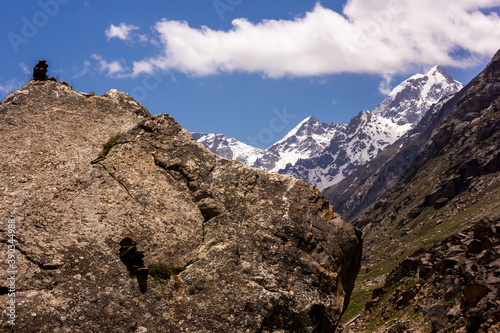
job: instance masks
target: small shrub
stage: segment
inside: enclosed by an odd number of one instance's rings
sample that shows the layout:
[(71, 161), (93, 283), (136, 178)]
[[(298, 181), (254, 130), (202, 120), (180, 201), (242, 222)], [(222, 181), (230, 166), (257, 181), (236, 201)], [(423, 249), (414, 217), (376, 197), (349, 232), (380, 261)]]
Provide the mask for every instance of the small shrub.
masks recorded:
[(177, 275), (184, 270), (185, 270), (185, 267), (170, 266), (162, 265), (149, 265), (148, 267), (149, 275), (156, 279), (162, 279), (166, 280), (170, 278), (171, 275)]
[(102, 144), (103, 149), (99, 155), (99, 157), (105, 157), (108, 153), (111, 148), (116, 145), (117, 141), (122, 137), (123, 133), (118, 133), (110, 138), (106, 143)]
[(90, 93), (89, 91), (88, 95), (93, 96), (95, 96), (95, 91), (94, 90), (90, 90)]

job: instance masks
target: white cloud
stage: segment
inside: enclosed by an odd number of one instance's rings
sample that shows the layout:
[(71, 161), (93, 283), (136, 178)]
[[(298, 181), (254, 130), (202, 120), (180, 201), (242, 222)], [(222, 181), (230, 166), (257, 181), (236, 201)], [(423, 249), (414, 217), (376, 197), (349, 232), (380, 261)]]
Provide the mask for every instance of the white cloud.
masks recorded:
[(138, 34), (137, 37), (138, 37), (138, 41), (142, 43), (148, 43), (149, 41), (149, 37), (148, 39), (147, 35)]
[(29, 68), (25, 63), (21, 62), (20, 64), (19, 62), (19, 65), (21, 68), (24, 74), (29, 75), (33, 74), (32, 73)]
[(0, 83), (0, 93), (2, 93), (6, 94), (11, 92), (15, 90), (20, 88), (23, 84), (24, 83), (16, 79), (7, 80), (7, 81), (3, 83)]
[(146, 61), (139, 61), (133, 63), (133, 71), (132, 76), (134, 76), (140, 73), (146, 73), (150, 74), (154, 72), (154, 67), (150, 62)]
[[(72, 78), (77, 78), (81, 77), (86, 74), (89, 70), (91, 66), (91, 62), (89, 60), (85, 60), (82, 65), (81, 67), (74, 68), (74, 71), (77, 72), (76, 74), (72, 75)], [(95, 55), (93, 55), (93, 58), (96, 59), (95, 57), (99, 57)], [(99, 66), (102, 67), (101, 63)], [(99, 60), (101, 60), (100, 58)]]
[(107, 37), (108, 37), (108, 40), (115, 37), (120, 39), (125, 40), (129, 39), (129, 35), (131, 31), (139, 29), (139, 28), (133, 25), (127, 25), (123, 22), (118, 25), (120, 26), (114, 26), (112, 23), (110, 26), (105, 32)]
[(379, 84), (379, 85), (378, 89), (380, 93), (384, 95), (388, 95), (392, 90), (391, 82), (393, 77), (393, 74), (391, 73), (386, 73), (382, 74), (382, 80)]
[[(497, 13), (483, 13), (489, 9), (500, 6), (500, 0), (348, 0), (341, 15), (318, 4), (312, 11), (292, 20), (265, 20), (259, 23), (252, 23), (244, 19), (233, 19), (233, 28), (228, 31), (213, 30), (207, 27), (193, 29), (185, 22), (163, 20), (156, 23), (155, 29), (159, 34), (163, 49), (163, 55), (134, 62), (132, 76), (144, 72), (150, 73), (154, 70), (175, 70), (198, 76), (211, 75), (223, 72), (248, 72), (261, 73), (270, 77), (296, 77), (334, 74), (343, 72), (384, 74), (400, 72), (423, 66), (439, 64), (444, 66), (467, 67), (476, 65), (479, 61), (492, 56), (500, 46), (500, 19)], [(384, 92), (388, 88), (386, 77), (381, 87)]]
[(98, 67), (97, 67), (100, 72), (106, 72), (106, 75), (109, 76), (120, 77), (121, 75), (126, 69), (119, 61), (116, 61), (108, 62), (102, 59), (102, 56), (101, 56), (94, 54), (91, 57), (95, 60), (99, 61), (98, 62)]

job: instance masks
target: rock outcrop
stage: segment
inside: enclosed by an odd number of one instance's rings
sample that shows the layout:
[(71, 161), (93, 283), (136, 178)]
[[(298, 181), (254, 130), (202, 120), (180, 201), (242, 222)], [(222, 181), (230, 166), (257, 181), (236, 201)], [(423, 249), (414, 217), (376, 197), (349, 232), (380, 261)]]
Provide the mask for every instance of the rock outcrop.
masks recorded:
[[(361, 233), (338, 216), (316, 188), (289, 177), (270, 174), (214, 155), (192, 139), (191, 135), (166, 114), (154, 116), (126, 94), (112, 90), (99, 97), (78, 93), (66, 85), (53, 81), (30, 81), (21, 89), (8, 95), (0, 105), (0, 130), (2, 134), (0, 211), (5, 220), (0, 226), (0, 253), (8, 253), (7, 219), (15, 220), (16, 272), (15, 281), (16, 327), (2, 320), (0, 331), (24, 332), (333, 332), (348, 302), (360, 264), (362, 240)], [(135, 262), (128, 266), (119, 257), (127, 236), (144, 263)], [(1, 271), (0, 304), (9, 302), (6, 270)], [(143, 265), (150, 268), (144, 284), (138, 273)], [(1, 317), (6, 318), (7, 310), (2, 306)]]

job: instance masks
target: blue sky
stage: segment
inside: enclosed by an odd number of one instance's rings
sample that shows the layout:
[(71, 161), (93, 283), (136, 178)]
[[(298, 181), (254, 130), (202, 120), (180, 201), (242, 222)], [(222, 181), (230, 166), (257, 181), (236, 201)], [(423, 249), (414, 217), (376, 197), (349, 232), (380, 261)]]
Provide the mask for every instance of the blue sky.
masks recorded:
[(500, 46), (499, 0), (423, 0), (418, 2), (407, 0), (354, 0), (348, 1), (316, 0), (221, 0), (115, 1), (40, 0), (36, 1), (1, 1), (0, 6), (3, 18), (0, 22), (0, 99), (19, 87), (31, 78), (33, 67), (39, 59), (46, 59), (49, 66), (49, 75), (72, 84), (79, 91), (101, 94), (114, 88), (128, 93), (141, 102), (152, 114), (169, 113), (189, 131), (224, 133), (241, 141), (263, 147), (271, 145), (307, 116), (312, 115), (324, 122), (346, 123), (361, 110), (374, 109), (392, 87), (413, 74), (423, 72), (440, 63), (459, 81), (466, 83), (482, 70)]

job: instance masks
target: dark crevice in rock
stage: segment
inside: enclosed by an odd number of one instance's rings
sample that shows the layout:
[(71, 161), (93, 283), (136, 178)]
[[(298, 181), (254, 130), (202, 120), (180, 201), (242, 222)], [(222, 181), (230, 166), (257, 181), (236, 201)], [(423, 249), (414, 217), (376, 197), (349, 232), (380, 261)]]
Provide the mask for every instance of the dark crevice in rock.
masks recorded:
[(312, 321), (318, 323), (318, 325), (313, 332), (317, 333), (335, 333), (337, 327), (333, 324), (333, 320), (327, 314), (323, 305), (318, 305), (316, 304), (312, 306), (308, 317), (312, 318)]
[(313, 224), (312, 227), (322, 232), (324, 232), (324, 229), (323, 229), (318, 226)]
[[(16, 285), (16, 291), (15, 289), (16, 295), (18, 295), (17, 293), (25, 292), (42, 291), (52, 291), (55, 287), (59, 285), (59, 284), (60, 283), (56, 282), (49, 287), (30, 288), (28, 285), (28, 288), (18, 287)], [(9, 288), (7, 287), (0, 286), (0, 295), (5, 295), (9, 293)]]
[(283, 243), (283, 244), (288, 242), (289, 240), (289, 238), (284, 235), (277, 233), (279, 232), (274, 232), (273, 235), (280, 239)]
[(296, 313), (290, 310), (293, 306), (293, 301), (285, 296), (281, 296), (269, 311), (263, 321), (259, 332), (265, 332), (283, 328), (287, 332), (305, 332), (307, 326), (312, 325), (314, 333), (334, 333), (336, 330), (336, 326), (326, 312), (325, 306), (323, 305), (316, 304), (312, 306), (308, 313)]
[(155, 165), (156, 165), (163, 169), (175, 179), (178, 180), (183, 180), (185, 181), (187, 186), (191, 189), (190, 183), (194, 181), (192, 177), (191, 178), (183, 165), (177, 164), (168, 165), (164, 162), (162, 160), (158, 159), (156, 155), (153, 154), (154, 160)]
[[(190, 190), (194, 195), (198, 188), (196, 184), (197, 182), (196, 176), (202, 176), (198, 173), (190, 172), (185, 165), (176, 163), (170, 165), (166, 163), (153, 153), (154, 163), (161, 168), (169, 173), (174, 179), (178, 180), (183, 180), (186, 184)], [(215, 165), (211, 165), (209, 169), (204, 172), (203, 177), (206, 181), (215, 168)], [(199, 195), (200, 193), (195, 194)]]
[[(189, 173), (184, 165), (178, 164), (167, 165), (166, 163), (153, 154), (154, 162), (156, 165), (164, 170), (174, 179), (184, 181), (192, 194), (193, 202), (196, 203), (198, 208), (204, 219), (202, 226), (202, 237), (203, 243), (205, 238), (205, 223), (221, 214), (223, 209), (218, 205), (211, 193), (203, 190), (199, 190), (196, 184), (196, 180), (193, 175)], [(208, 175), (212, 173), (215, 168), (215, 165), (211, 165), (207, 173)], [(209, 177), (206, 175), (205, 179)]]
[(120, 246), (119, 253), (120, 259), (126, 266), (131, 276), (136, 276), (141, 292), (144, 293), (147, 291), (147, 281), (148, 269), (145, 265), (143, 260), (144, 256), (143, 251), (138, 251), (136, 246), (137, 244), (131, 237), (127, 236), (120, 241)]
[(143, 129), (145, 131), (150, 133), (154, 133), (154, 129), (152, 127), (147, 125), (146, 122), (147, 121), (145, 121), (141, 122), (138, 126), (138, 128)]
[(130, 192), (124, 183), (118, 179), (115, 175), (106, 168), (106, 166), (105, 166), (101, 164), (101, 165), (104, 169), (109, 175), (112, 178), (125, 190), (128, 195), (128, 196), (137, 201), (134, 197)]
[(92, 161), (91, 160), (91, 164), (95, 164), (105, 159), (105, 158), (108, 154), (112, 148), (120, 144), (124, 144), (130, 141), (118, 141), (122, 138), (123, 134), (124, 133), (119, 133), (110, 137), (106, 143), (102, 144), (102, 151), (100, 152), (98, 157)]
[(204, 218), (206, 222), (215, 217), (220, 215), (221, 214), (218, 207), (215, 204), (212, 199), (211, 201), (207, 202), (208, 201), (200, 202), (199, 201), (198, 207)]
[(96, 164), (104, 160), (105, 158), (105, 156), (100, 156), (90, 162), (90, 164)]
[(221, 213), (220, 208), (216, 204), (214, 200), (209, 196), (203, 196), (203, 199), (199, 200), (195, 200), (200, 196), (194, 196), (194, 201), (198, 204), (198, 208), (203, 216), (204, 220), (202, 224), (202, 242), (206, 241), (205, 240), (205, 224), (210, 220), (220, 215)]
[[(90, 164), (96, 164), (106, 159), (106, 158), (109, 153), (110, 149), (109, 149), (101, 151), (98, 157), (90, 162)], [(117, 142), (112, 146), (114, 147), (120, 145), (122, 145), (128, 143), (132, 143), (135, 141), (119, 141), (121, 142)]]

